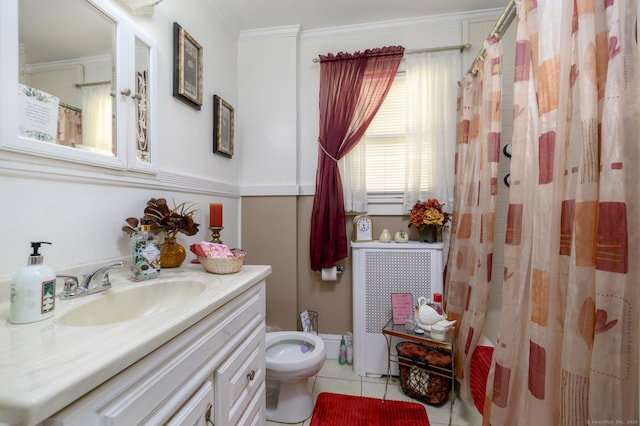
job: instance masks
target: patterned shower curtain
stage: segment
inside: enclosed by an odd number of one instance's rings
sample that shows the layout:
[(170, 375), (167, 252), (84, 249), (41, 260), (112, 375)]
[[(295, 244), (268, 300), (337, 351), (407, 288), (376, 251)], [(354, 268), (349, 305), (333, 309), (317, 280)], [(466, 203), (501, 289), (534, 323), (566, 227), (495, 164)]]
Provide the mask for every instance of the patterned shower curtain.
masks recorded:
[(619, 0), (517, 0), (518, 19), (514, 87), (514, 120), (510, 200), (507, 222), (502, 316), (499, 335), (487, 384), (484, 425), (543, 425), (638, 424), (638, 301), (640, 253), (638, 247), (640, 213), (638, 203), (639, 126), (638, 53), (635, 39), (636, 1)]
[(502, 41), (496, 37), (491, 37), (483, 43), (486, 51), (483, 62), (476, 66), (477, 74), (467, 74), (459, 86), (458, 103), (458, 119), (456, 143), (456, 160), (454, 188), (455, 204), (445, 286), (448, 318), (457, 320), (456, 375), (461, 384), (460, 395), (463, 400), (471, 400), (469, 377), (471, 357), (481, 335), (486, 314), (491, 278), (495, 213), (498, 192), (497, 179), (502, 121), (501, 113), (502, 63)]

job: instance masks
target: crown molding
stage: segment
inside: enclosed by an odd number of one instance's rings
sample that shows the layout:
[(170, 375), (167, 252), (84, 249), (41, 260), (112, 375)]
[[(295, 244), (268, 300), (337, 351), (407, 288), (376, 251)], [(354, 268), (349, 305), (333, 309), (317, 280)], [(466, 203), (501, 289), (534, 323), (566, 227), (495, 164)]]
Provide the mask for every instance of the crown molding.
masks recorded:
[(290, 26), (286, 26), (267, 28), (240, 31), (239, 40), (266, 39), (294, 37), (298, 37), (301, 33), (302, 29), (300, 25), (292, 25)]
[(395, 31), (402, 28), (420, 26), (431, 26), (447, 24), (486, 17), (499, 15), (503, 12), (503, 8), (494, 8), (477, 11), (434, 15), (403, 19), (373, 22), (362, 24), (334, 27), (304, 31), (301, 37), (304, 39), (324, 38), (336, 36), (351, 36), (373, 34), (390, 31)]

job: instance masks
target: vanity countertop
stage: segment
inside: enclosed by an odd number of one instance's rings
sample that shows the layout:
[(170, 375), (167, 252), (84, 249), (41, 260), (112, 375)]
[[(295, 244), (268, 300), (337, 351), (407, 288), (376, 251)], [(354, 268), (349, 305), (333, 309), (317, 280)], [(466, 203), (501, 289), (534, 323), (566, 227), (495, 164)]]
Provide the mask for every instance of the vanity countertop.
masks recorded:
[[(79, 398), (167, 342), (246, 290), (267, 277), (271, 272), (271, 266), (244, 265), (239, 273), (224, 275), (215, 275), (204, 272), (200, 265), (188, 264), (180, 268), (163, 270), (160, 277), (146, 282), (133, 282), (127, 279), (127, 270), (112, 271), (111, 279), (113, 289), (73, 300), (61, 300), (57, 298), (54, 318), (30, 324), (16, 325), (8, 323), (9, 303), (0, 301), (0, 424), (37, 424)], [(121, 291), (134, 286), (143, 286), (152, 282), (159, 283), (169, 281), (196, 281), (205, 284), (205, 291), (182, 305), (140, 318), (97, 326), (69, 326), (60, 324), (59, 319), (64, 313), (80, 305), (111, 292)]]

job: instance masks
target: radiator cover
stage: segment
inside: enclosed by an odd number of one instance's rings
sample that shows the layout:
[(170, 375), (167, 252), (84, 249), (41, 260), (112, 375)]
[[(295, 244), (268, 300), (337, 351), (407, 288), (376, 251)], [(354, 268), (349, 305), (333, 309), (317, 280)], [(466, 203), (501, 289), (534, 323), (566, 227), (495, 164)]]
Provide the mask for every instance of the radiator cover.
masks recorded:
[[(431, 298), (433, 293), (443, 293), (443, 243), (430, 244), (417, 242), (401, 243), (381, 243), (377, 241), (368, 243), (352, 243), (353, 280), (354, 372), (361, 376), (371, 375), (378, 376), (387, 374), (387, 341), (380, 331), (392, 316), (391, 301), (391, 293), (411, 293), (415, 304), (419, 296)], [(397, 365), (392, 365), (392, 375), (398, 375)], [(394, 339), (392, 346), (393, 351), (398, 340)]]

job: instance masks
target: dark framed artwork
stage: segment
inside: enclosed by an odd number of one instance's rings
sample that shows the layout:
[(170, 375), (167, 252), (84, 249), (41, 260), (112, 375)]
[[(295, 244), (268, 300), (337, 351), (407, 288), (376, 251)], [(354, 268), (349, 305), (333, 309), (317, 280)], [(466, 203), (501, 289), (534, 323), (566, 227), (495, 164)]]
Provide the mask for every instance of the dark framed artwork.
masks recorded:
[(232, 158), (234, 151), (234, 108), (220, 97), (214, 94), (214, 137), (213, 152)]
[(203, 48), (193, 37), (176, 22), (174, 22), (174, 73), (173, 96), (200, 111), (203, 102)]

